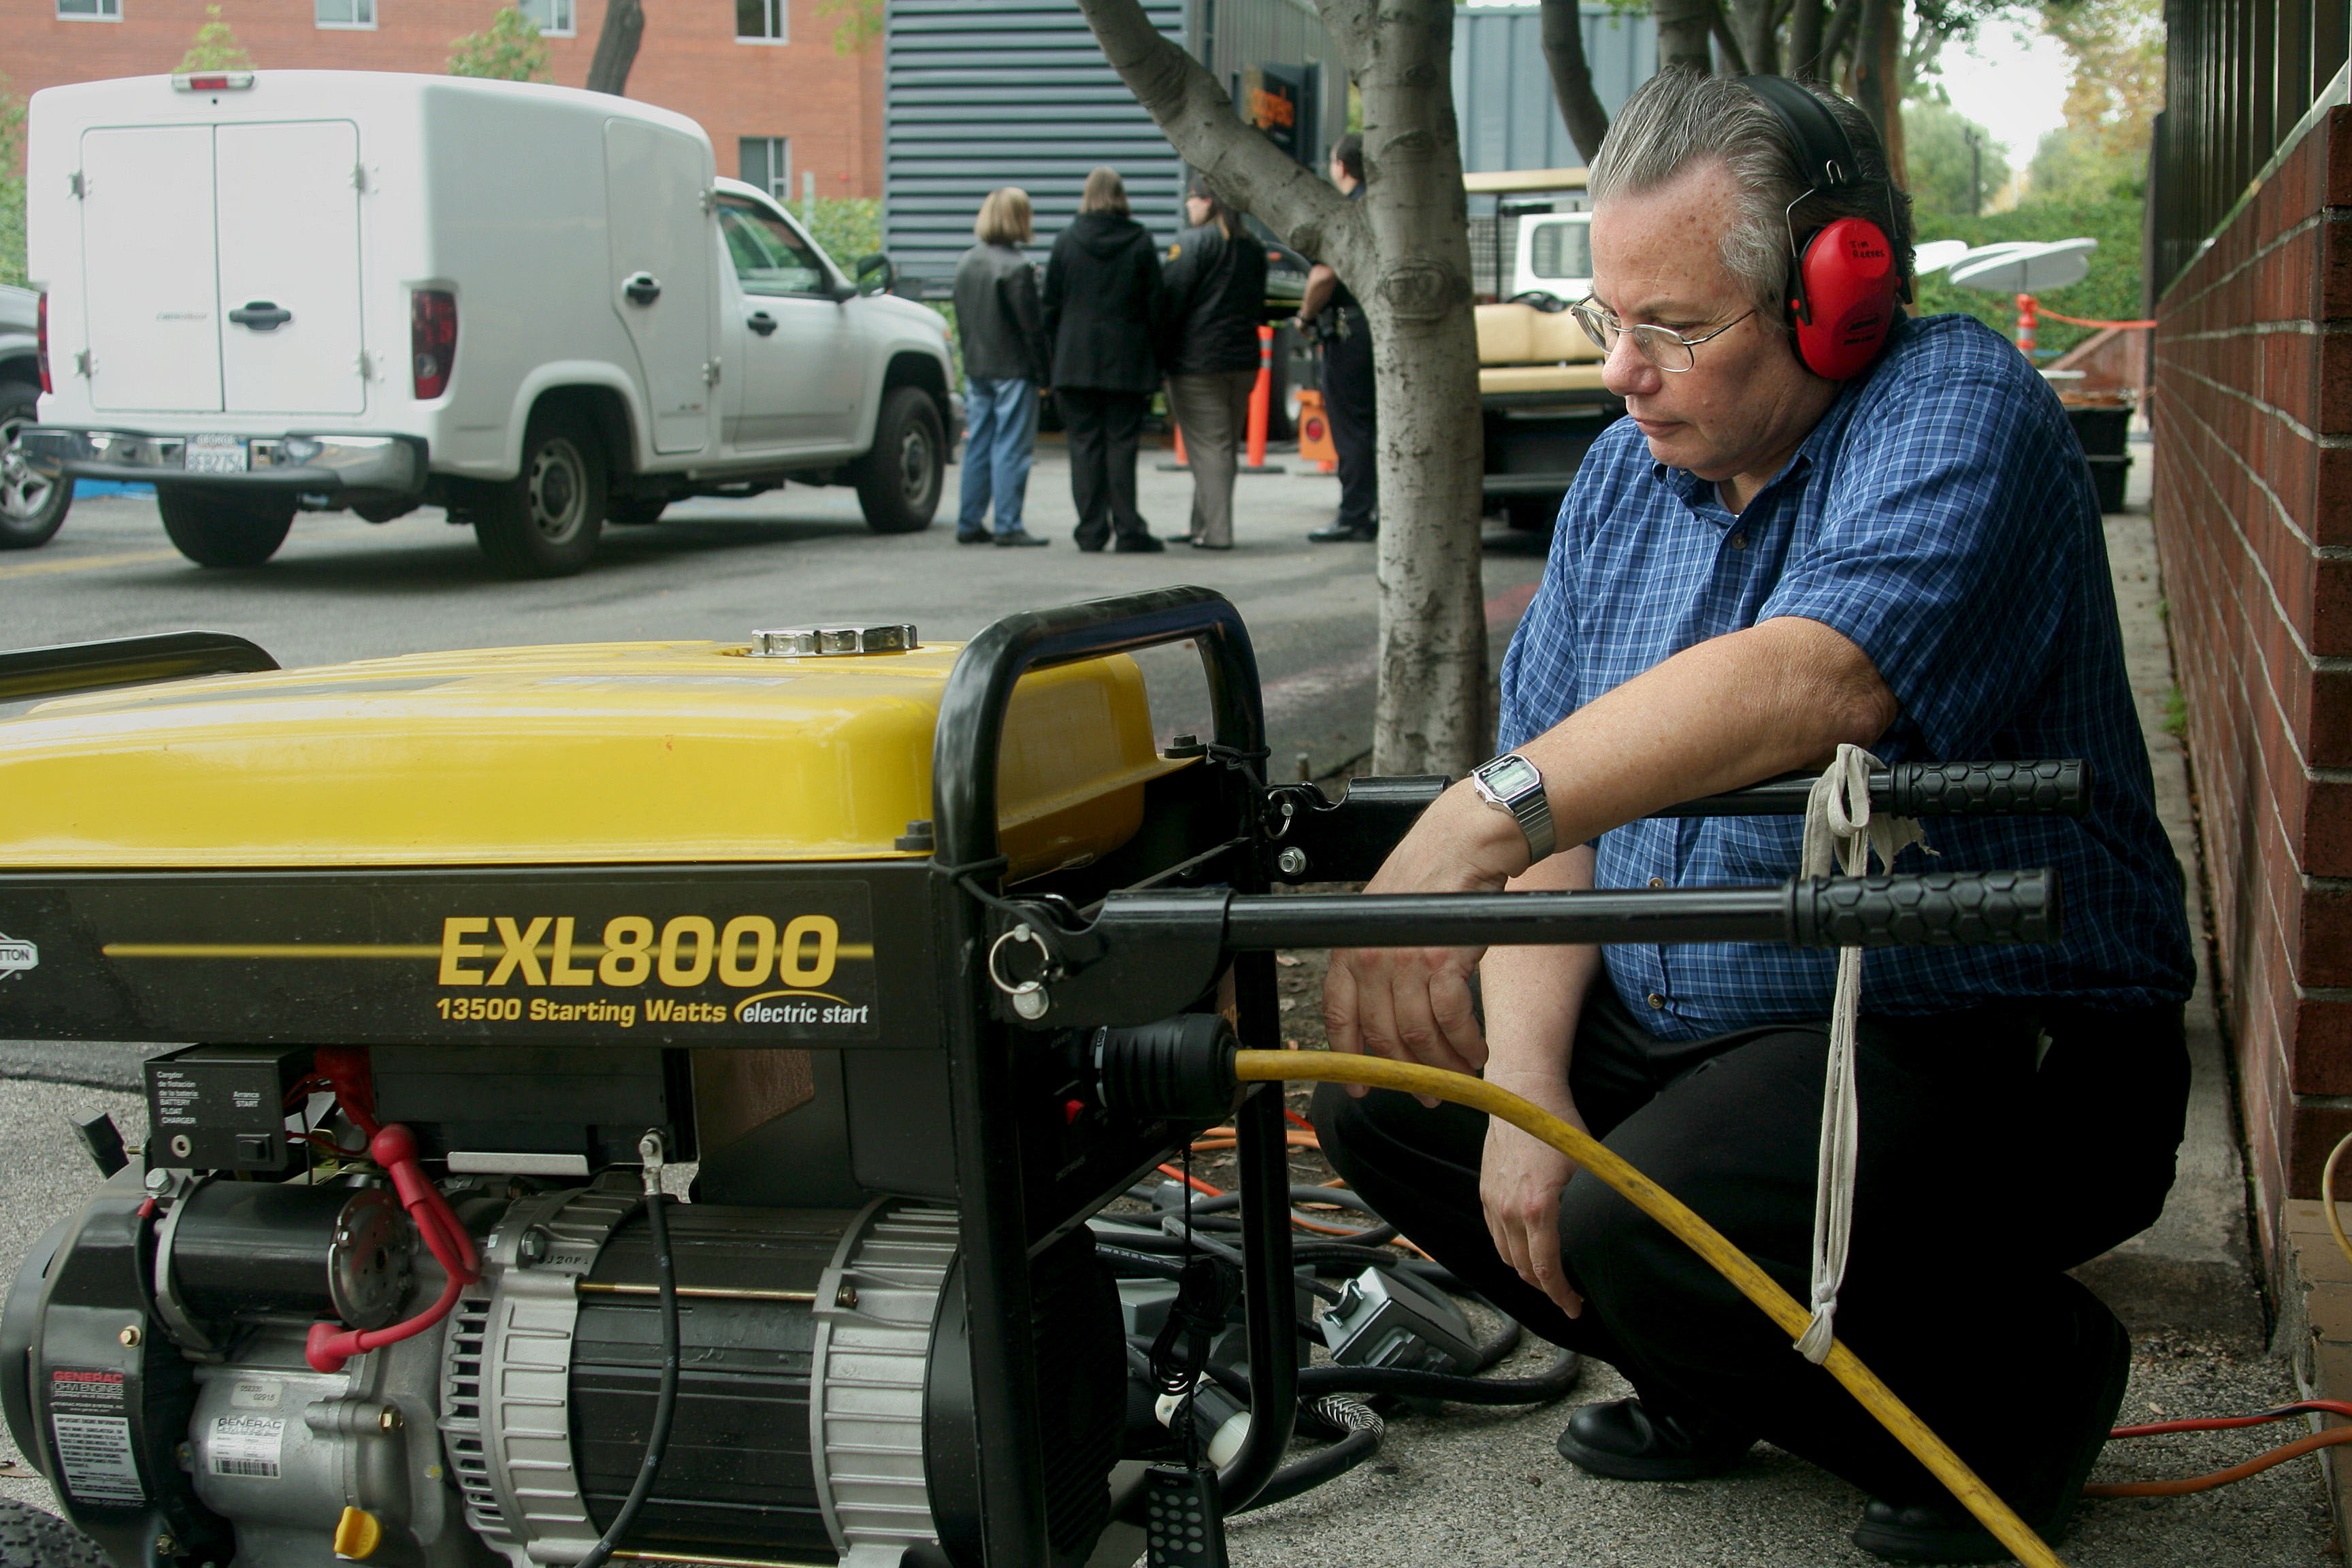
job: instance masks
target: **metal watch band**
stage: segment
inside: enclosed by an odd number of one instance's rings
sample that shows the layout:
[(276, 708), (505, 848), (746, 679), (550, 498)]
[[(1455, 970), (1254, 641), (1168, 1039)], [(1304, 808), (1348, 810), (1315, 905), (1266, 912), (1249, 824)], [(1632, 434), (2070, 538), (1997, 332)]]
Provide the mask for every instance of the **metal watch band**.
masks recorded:
[[(1556, 848), (1555, 827), (1539, 771), (1531, 761), (1515, 752), (1496, 758), (1472, 771), (1474, 784), (1487, 803), (1509, 813), (1519, 825), (1528, 847), (1531, 865), (1549, 858)], [(1526, 778), (1514, 788), (1498, 788), (1493, 773), (1525, 770)]]

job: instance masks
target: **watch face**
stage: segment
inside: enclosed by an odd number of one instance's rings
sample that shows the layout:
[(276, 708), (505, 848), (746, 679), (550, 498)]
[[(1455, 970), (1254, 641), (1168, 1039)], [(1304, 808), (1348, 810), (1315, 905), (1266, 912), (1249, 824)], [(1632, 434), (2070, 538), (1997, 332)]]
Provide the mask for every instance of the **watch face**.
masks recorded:
[(1497, 760), (1482, 770), (1482, 777), (1491, 790), (1503, 798), (1511, 798), (1540, 785), (1540, 776), (1535, 767), (1523, 758), (1512, 753)]

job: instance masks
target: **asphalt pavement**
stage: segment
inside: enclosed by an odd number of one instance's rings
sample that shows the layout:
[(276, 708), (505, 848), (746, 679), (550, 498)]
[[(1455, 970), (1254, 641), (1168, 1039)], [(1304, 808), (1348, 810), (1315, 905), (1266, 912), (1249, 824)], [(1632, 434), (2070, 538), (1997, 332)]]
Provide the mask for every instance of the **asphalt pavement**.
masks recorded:
[[(18, 646), (206, 625), (252, 637), (289, 664), (446, 647), (612, 637), (740, 637), (754, 625), (838, 618), (914, 619), (928, 637), (961, 637), (1005, 610), (1171, 582), (1207, 583), (1242, 604), (1265, 665), (1277, 759), (1307, 749), (1319, 773), (1349, 760), (1369, 736), (1373, 593), (1369, 549), (1306, 544), (1302, 533), (1328, 517), (1337, 487), (1324, 477), (1244, 478), (1233, 554), (1082, 555), (1070, 547), (1066, 470), (1049, 451), (1032, 483), (1031, 527), (1058, 538), (1050, 551), (958, 547), (946, 520), (928, 534), (887, 540), (866, 533), (845, 492), (794, 489), (747, 501), (692, 501), (657, 527), (614, 531), (598, 564), (578, 579), (520, 585), (491, 575), (467, 535), (423, 514), (378, 528), (335, 517), (303, 519), (279, 560), (252, 573), (200, 572), (169, 552), (149, 502), (86, 501), (47, 551), (0, 560), (0, 640)], [(1624, 1392), (1612, 1372), (1593, 1364), (1570, 1401), (1548, 1408), (1395, 1415), (1376, 1460), (1303, 1497), (1233, 1522), (1232, 1561), (1250, 1567), (1557, 1564), (1591, 1568), (1805, 1568), (1875, 1563), (1845, 1542), (1864, 1499), (1839, 1481), (1767, 1447), (1719, 1479), (1663, 1487), (1600, 1482), (1562, 1463), (1550, 1446), (1571, 1404)], [(2225, 1093), (2208, 1024), (2200, 1102), (2171, 1209), (2131, 1265), (2093, 1277), (2134, 1325), (2138, 1346), (2124, 1420), (2250, 1412), (2297, 1397), (2288, 1364), (2265, 1353), (2263, 1305), (2245, 1266), (2242, 1205)], [(2200, 1497), (2087, 1502), (2062, 1553), (2076, 1568), (2320, 1568), (2338, 1562), (2316, 1461), (2306, 1458)], [(0, 1042), (0, 1281), (93, 1180), (67, 1120), (108, 1110), (135, 1142), (145, 1121), (134, 1088), (142, 1047)], [(2110, 540), (2144, 712), (2176, 833), (2187, 826), (2179, 752), (2160, 734), (2168, 679), (2145, 514), (2110, 518)], [(2288, 1428), (2112, 1443), (2094, 1479), (2148, 1479), (2214, 1470), (2296, 1433)], [(1541, 564), (1531, 541), (1495, 530), (1486, 557), (1490, 621), (1505, 636)], [(1181, 531), (1186, 479), (1147, 470), (1143, 507), (1160, 532)], [(1182, 681), (1174, 666), (1154, 672), (1161, 730), (1179, 724)], [(2021, 1385), (1983, 1391), (2032, 1423), (2037, 1390)], [(51, 1503), (41, 1481), (0, 1477), (0, 1493)], [(1531, 1344), (1501, 1370), (1525, 1375), (1549, 1357)], [(1986, 1311), (1999, 1311), (1999, 1280), (1985, 1281)]]

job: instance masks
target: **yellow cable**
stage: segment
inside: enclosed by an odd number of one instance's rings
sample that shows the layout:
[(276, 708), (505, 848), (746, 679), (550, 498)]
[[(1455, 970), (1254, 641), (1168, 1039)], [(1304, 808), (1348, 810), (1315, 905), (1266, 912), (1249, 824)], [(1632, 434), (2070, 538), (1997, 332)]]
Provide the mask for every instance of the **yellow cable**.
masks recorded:
[(2352, 1134), (2348, 1134), (2335, 1146), (2323, 1167), (2322, 1184), (2323, 1209), (2332, 1236), (2347, 1260), (2352, 1260), (2352, 1237), (2348, 1237), (2339, 1216), (2335, 1193), (2335, 1178), (2338, 1163), (2347, 1147), (2352, 1147)]
[[(1811, 1320), (1808, 1312), (1759, 1268), (1693, 1211), (1590, 1135), (1523, 1099), (1475, 1078), (1422, 1066), (1351, 1054), (1243, 1050), (1235, 1055), (1235, 1075), (1243, 1081), (1327, 1080), (1403, 1090), (1450, 1100), (1497, 1116), (1567, 1154), (1682, 1240), (1792, 1337), (1801, 1334)], [(1835, 1342), (1823, 1366), (2027, 1568), (2064, 1568), (2055, 1553), (1842, 1342)]]

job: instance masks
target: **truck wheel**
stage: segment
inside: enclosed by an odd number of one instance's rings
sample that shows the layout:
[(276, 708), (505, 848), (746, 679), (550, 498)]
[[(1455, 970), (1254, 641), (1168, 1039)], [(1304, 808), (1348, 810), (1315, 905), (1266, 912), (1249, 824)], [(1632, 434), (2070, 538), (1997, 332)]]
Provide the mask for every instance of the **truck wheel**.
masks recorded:
[(606, 521), (614, 525), (648, 525), (659, 521), (668, 503), (666, 499), (625, 497), (613, 500), (608, 506)]
[(19, 428), (35, 422), (37, 389), (26, 384), (0, 384), (0, 549), (22, 549), (38, 546), (53, 536), (61, 525), (73, 497), (75, 484), (71, 479), (51, 479), (32, 470), (15, 447)]
[(479, 547), (499, 571), (515, 577), (553, 577), (576, 574), (587, 565), (594, 552), (608, 506), (605, 459), (598, 437), (583, 419), (559, 408), (535, 414), (527, 431), (520, 472), (515, 479), (483, 487), (470, 511)]
[(253, 567), (266, 563), (284, 542), (298, 507), (294, 497), (237, 495), (158, 485), (157, 502), (165, 531), (174, 545), (189, 561), (205, 567)]
[(862, 510), (870, 530), (886, 535), (927, 530), (934, 517), (943, 484), (944, 425), (931, 395), (917, 387), (902, 386), (887, 394), (878, 413), (873, 447), (858, 467), (857, 489)]
[(15, 1500), (0, 1499), (0, 1568), (110, 1568), (95, 1542), (65, 1521)]

